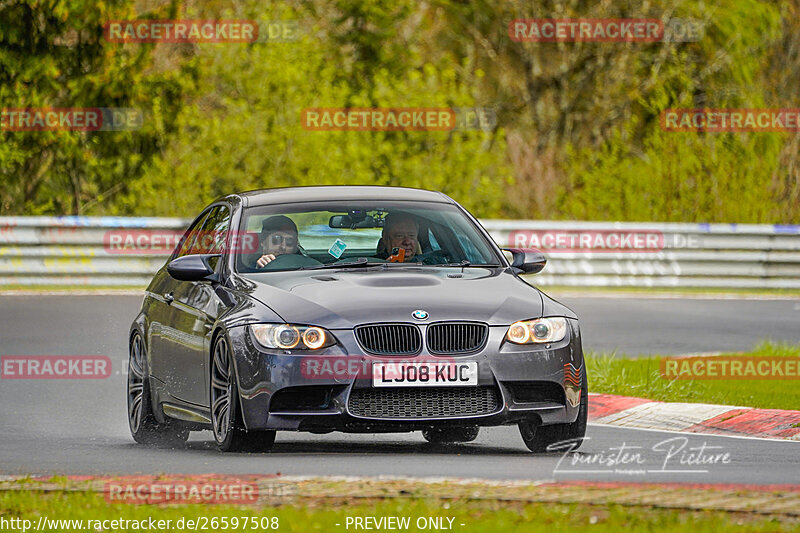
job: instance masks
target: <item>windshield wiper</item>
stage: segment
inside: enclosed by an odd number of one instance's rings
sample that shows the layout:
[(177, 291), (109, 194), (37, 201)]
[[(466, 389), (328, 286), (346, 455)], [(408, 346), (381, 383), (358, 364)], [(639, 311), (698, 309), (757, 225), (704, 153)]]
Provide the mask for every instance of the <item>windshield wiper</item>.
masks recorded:
[(454, 267), (493, 268), (500, 267), (500, 264), (472, 264), (467, 259), (457, 263), (437, 264), (428, 264), (413, 262), (403, 262), (391, 263), (371, 262), (365, 257), (361, 257), (352, 262), (335, 263), (302, 267), (298, 270), (311, 270), (347, 268), (357, 268), (375, 266), (381, 266), (384, 268), (388, 268), (392, 266), (403, 267)]
[(454, 267), (458, 267), (465, 268), (463, 267), (483, 268), (487, 268), (500, 267), (500, 264), (473, 264), (468, 260), (464, 260), (456, 263), (437, 264), (429, 265), (425, 266), (435, 266)]
[(469, 267), (480, 268), (498, 268), (502, 266), (503, 265), (497, 264), (490, 263), (486, 264), (473, 264), (465, 265)]
[(370, 263), (366, 257), (361, 257), (356, 260), (351, 262), (325, 264), (317, 266), (313, 266), (301, 267), (300, 270), (334, 269), (341, 268), (354, 268), (361, 267), (382, 265), (383, 263), (374, 262)]

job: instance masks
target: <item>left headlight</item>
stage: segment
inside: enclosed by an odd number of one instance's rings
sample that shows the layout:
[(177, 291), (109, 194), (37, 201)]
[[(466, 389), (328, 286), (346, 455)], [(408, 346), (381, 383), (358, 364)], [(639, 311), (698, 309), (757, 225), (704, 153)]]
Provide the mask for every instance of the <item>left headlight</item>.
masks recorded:
[(566, 336), (567, 326), (566, 318), (560, 317), (549, 317), (534, 320), (514, 322), (509, 328), (506, 335), (506, 340), (513, 343), (519, 344), (550, 343), (560, 341)]
[(289, 324), (256, 324), (249, 326), (259, 344), (267, 348), (280, 349), (316, 350), (330, 346), (337, 342), (331, 333), (322, 328), (314, 326), (304, 326)]

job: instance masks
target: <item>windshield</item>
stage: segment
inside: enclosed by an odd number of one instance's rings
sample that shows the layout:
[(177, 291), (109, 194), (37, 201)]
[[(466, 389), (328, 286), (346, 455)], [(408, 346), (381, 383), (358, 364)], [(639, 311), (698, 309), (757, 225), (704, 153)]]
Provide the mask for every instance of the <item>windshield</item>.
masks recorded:
[(379, 264), (411, 264), (477, 266), (500, 266), (501, 260), (475, 225), (455, 205), (429, 202), (358, 201), (354, 202), (335, 202), (303, 203), (245, 208), (239, 230), (245, 241), (258, 244), (246, 248), (234, 249), (236, 271), (242, 273), (367, 266)]

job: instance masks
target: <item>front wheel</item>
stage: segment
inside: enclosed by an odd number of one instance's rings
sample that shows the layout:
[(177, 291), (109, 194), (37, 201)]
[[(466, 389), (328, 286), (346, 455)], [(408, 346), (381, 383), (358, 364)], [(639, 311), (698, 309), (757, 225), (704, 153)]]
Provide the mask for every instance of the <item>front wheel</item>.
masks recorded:
[(225, 337), (220, 334), (214, 345), (211, 369), (211, 409), (212, 427), (215, 441), (219, 450), (225, 452), (265, 452), (271, 449), (275, 440), (276, 432), (267, 430), (257, 431), (249, 431), (245, 429), (239, 406), (238, 390), (234, 373), (232, 353)]
[(129, 348), (129, 363), (127, 381), (127, 399), (129, 427), (133, 438), (139, 444), (161, 447), (182, 447), (188, 439), (189, 431), (177, 422), (168, 419), (163, 423), (159, 423), (153, 414), (152, 401), (145, 348), (141, 335), (137, 332), (132, 336)]
[[(554, 451), (577, 450), (583, 442), (585, 435), (588, 416), (588, 390), (586, 373), (584, 369), (581, 385), (581, 396), (578, 416), (575, 422), (571, 423), (540, 426), (532, 422), (519, 422), (519, 429), (525, 445), (533, 452), (542, 453)], [(552, 447), (558, 443), (564, 443), (563, 446)]]

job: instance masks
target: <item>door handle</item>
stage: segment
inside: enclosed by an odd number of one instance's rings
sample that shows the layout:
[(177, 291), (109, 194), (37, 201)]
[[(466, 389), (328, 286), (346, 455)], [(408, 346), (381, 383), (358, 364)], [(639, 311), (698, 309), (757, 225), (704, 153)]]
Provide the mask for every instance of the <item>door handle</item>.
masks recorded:
[(170, 293), (165, 293), (163, 296), (167, 304), (171, 304), (174, 300), (173, 292), (168, 292)]

